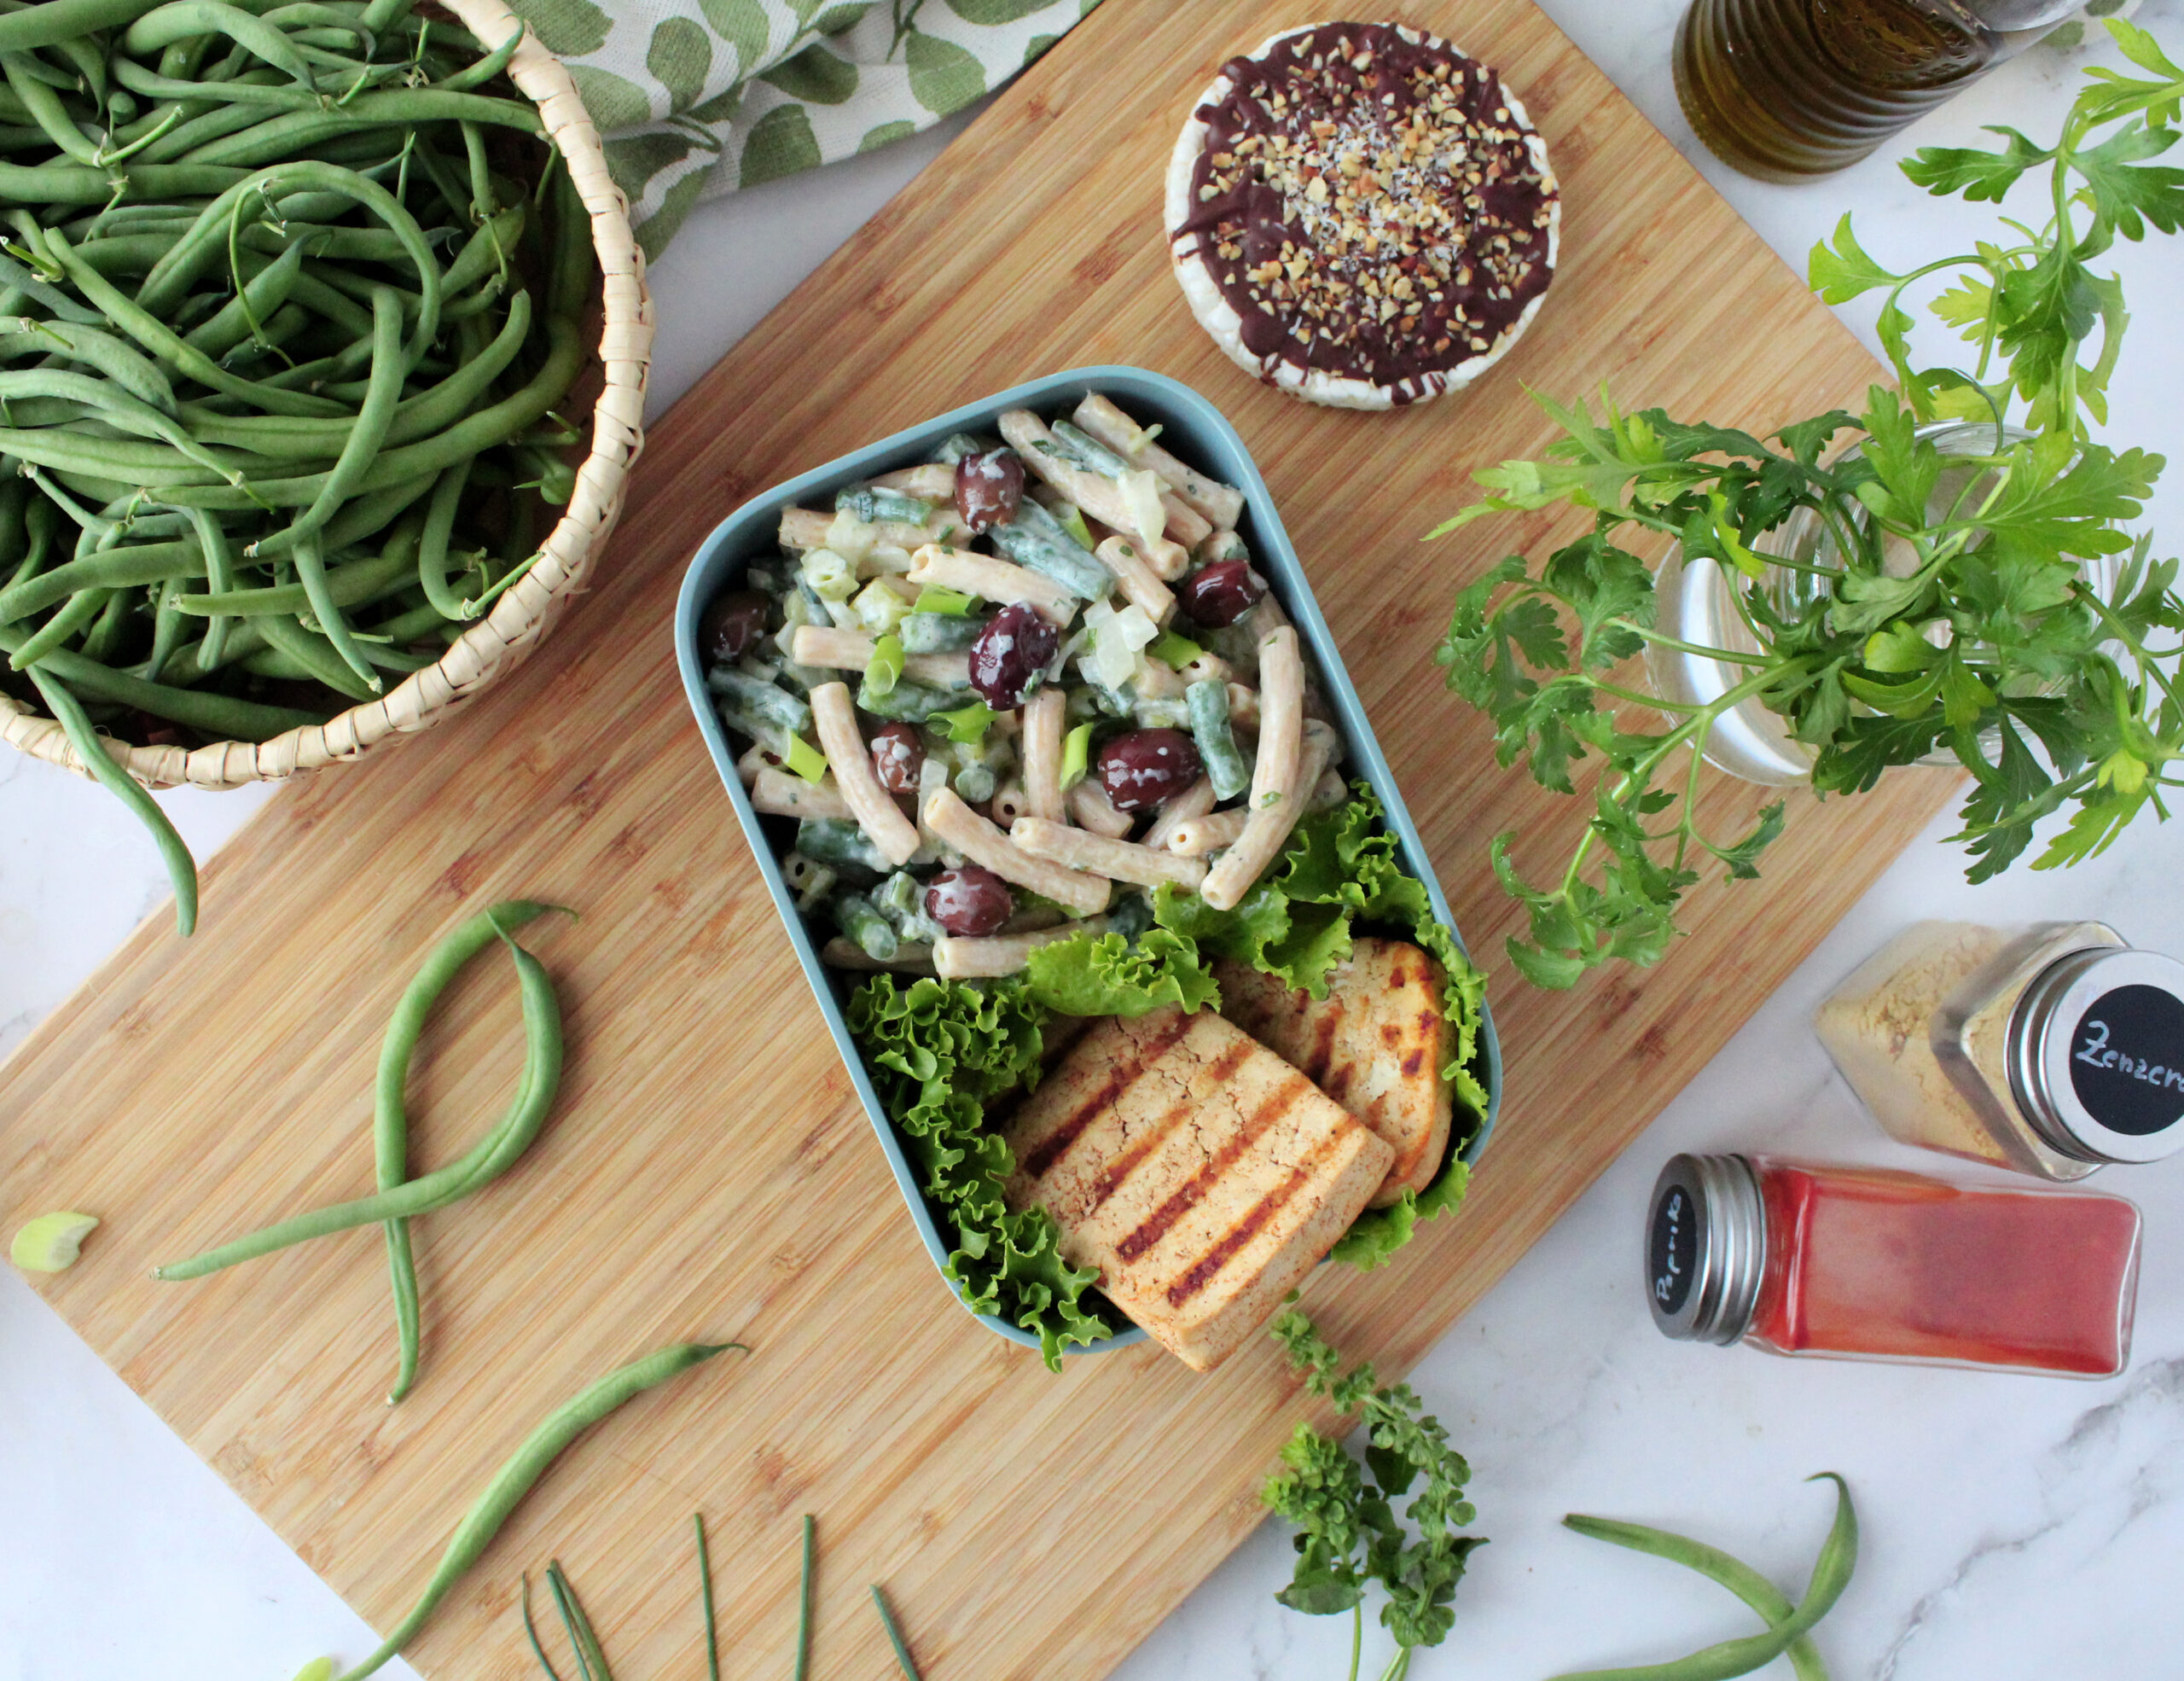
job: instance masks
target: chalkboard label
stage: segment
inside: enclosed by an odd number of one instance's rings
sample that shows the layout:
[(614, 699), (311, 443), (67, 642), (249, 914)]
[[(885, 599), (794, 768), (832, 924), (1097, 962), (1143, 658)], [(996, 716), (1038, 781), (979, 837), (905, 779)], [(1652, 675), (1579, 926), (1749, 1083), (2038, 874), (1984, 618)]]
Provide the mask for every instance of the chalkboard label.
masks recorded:
[(2094, 1119), (2114, 1133), (2141, 1137), (2164, 1131), (2184, 1117), (2184, 1002), (2165, 988), (2135, 983), (2106, 992), (2084, 1010), (2073, 1035), (2069, 1065), (2072, 1085), (2078, 1099)]
[(1656, 1204), (1649, 1243), (1648, 1267), (1653, 1301), (1660, 1312), (1671, 1317), (1681, 1312), (1688, 1297), (1696, 1269), (1699, 1236), (1697, 1205), (1686, 1187), (1673, 1184)]

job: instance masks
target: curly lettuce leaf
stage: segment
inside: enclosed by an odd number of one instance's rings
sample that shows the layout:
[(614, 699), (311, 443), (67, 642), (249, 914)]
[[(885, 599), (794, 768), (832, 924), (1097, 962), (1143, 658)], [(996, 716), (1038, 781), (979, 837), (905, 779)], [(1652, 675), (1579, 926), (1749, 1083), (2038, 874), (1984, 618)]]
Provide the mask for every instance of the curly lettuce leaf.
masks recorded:
[(1192, 939), (1156, 926), (1131, 942), (1121, 934), (1082, 934), (1034, 950), (1027, 961), (1026, 991), (1031, 999), (1060, 1014), (1079, 1016), (1140, 1016), (1162, 1006), (1178, 1005), (1188, 1013), (1219, 1005), (1218, 988)]
[(1072, 1268), (1059, 1253), (1059, 1232), (1043, 1211), (1009, 1212), (1002, 1189), (1015, 1164), (1005, 1141), (985, 1125), (985, 1102), (1036, 1086), (1047, 1009), (1016, 980), (983, 984), (921, 978), (905, 986), (883, 974), (860, 986), (851, 999), (849, 1017), (886, 1110), (920, 1171), (926, 1195), (957, 1236), (944, 1273), (971, 1307), (1038, 1334), (1047, 1365), (1058, 1370), (1062, 1349), (1113, 1333), (1083, 1296), (1098, 1282), (1097, 1271)]

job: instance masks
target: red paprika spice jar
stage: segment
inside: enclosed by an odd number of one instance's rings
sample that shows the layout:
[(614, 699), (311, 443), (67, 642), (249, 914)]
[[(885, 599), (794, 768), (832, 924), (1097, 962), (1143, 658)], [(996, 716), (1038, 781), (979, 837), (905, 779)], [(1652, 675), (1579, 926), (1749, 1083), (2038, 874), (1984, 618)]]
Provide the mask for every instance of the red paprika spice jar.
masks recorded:
[(2140, 1240), (2140, 1215), (2132, 1202), (2099, 1193), (1961, 1185), (1899, 1171), (1805, 1164), (1760, 1156), (1682, 1155), (1670, 1160), (1655, 1185), (1646, 1256), (1649, 1303), (1659, 1329), (1675, 1339), (1748, 1342), (1779, 1353), (1956, 1365), (2092, 1378), (2114, 1376), (2128, 1365)]

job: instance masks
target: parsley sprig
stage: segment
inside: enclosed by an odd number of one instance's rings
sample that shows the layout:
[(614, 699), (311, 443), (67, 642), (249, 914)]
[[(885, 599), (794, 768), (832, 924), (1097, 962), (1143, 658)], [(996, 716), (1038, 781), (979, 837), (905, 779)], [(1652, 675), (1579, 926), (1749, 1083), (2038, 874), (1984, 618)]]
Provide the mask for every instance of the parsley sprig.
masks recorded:
[[(1361, 1416), (1366, 1440), (1362, 1465), (1339, 1441), (1301, 1423), (1281, 1454), (1286, 1469), (1269, 1479), (1262, 1493), (1266, 1505), (1295, 1527), (1298, 1558), (1292, 1582), (1275, 1596), (1281, 1604), (1310, 1615), (1352, 1614), (1353, 1629), (1350, 1681), (1358, 1676), (1365, 1589), (1376, 1581), (1387, 1593), (1380, 1618), (1397, 1644), (1380, 1681), (1403, 1681), (1415, 1649), (1438, 1644), (1453, 1627), (1452, 1600), (1469, 1555), (1485, 1538), (1454, 1533), (1474, 1519), (1474, 1508), (1462, 1497), (1469, 1467), (1408, 1385), (1381, 1387), (1369, 1362), (1341, 1374), (1339, 1356), (1300, 1312), (1281, 1314), (1270, 1328), (1313, 1394), (1329, 1399), (1342, 1415)], [(1399, 1520), (1393, 1504), (1418, 1486)]]
[[(1451, 689), (1494, 718), (1500, 762), (1524, 760), (1543, 787), (1574, 795), (1573, 765), (1599, 755), (1589, 823), (1559, 879), (1536, 885), (1518, 872), (1506, 835), (1492, 848), (1496, 876), (1529, 910), (1529, 939), (1510, 940), (1512, 961), (1536, 985), (1565, 987), (1608, 960), (1653, 963), (1674, 938), (1677, 905), (1708, 866), (1748, 879), (1785, 820), (1778, 801), (1740, 834), (1711, 834), (1699, 821), (1700, 756), (1723, 715), (1756, 700), (1814, 753), (1813, 785), (1822, 794), (1868, 790), (1885, 769), (1950, 753), (1974, 777), (1959, 832), (1977, 882), (2023, 853), (2042, 817), (2076, 808), (2033, 867), (2067, 864), (2097, 853), (2184, 775), (2184, 648), (2176, 566), (2120, 528), (2139, 516), (2164, 463), (2158, 455), (2094, 442), (2126, 322), (2119, 281), (2089, 267), (2114, 241), (2184, 226), (2184, 170), (2146, 162), (2175, 145), (2184, 73), (2142, 29), (2108, 20), (2139, 77), (2095, 68), (2051, 149), (2005, 128), (2000, 150), (1926, 148), (1903, 168), (1931, 193), (1999, 201), (2027, 172), (2048, 166), (2048, 215), (2039, 225), (2005, 221), (2015, 238), (1896, 275), (1862, 250), (1846, 218), (1812, 254), (1812, 284), (1832, 303), (1887, 287), (1879, 328), (1899, 387), (1872, 388), (1862, 415), (1834, 410), (1759, 436), (1667, 416), (1541, 402), (1563, 433), (1540, 460), (1509, 462), (1475, 475), (1488, 494), (1432, 533), (1438, 537), (1490, 515), (1566, 504), (1592, 512), (1592, 529), (1539, 565), (1513, 554), (1461, 593), (1438, 657)], [(1658, 629), (1649, 561), (1671, 541), (1727, 579), (1747, 648), (1696, 646)], [(1742, 674), (1716, 697), (1685, 701), (1643, 690), (1623, 667), (1647, 649), (1709, 658)], [(1929, 306), (1978, 348), (1970, 369), (1913, 367), (1905, 293), (1944, 274), (1955, 280)], [(1921, 428), (1951, 420), (1994, 428), (1984, 452), (1944, 457)], [(1785, 538), (1793, 521), (1822, 533), (1799, 557)]]

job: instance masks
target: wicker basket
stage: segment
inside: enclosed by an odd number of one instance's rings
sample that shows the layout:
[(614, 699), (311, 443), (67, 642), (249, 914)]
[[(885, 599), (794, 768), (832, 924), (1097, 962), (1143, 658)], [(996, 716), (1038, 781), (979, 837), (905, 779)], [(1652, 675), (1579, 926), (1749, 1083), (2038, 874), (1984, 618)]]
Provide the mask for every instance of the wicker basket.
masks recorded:
[[(601, 143), (566, 69), (527, 31), (507, 72), (516, 87), (539, 107), (547, 136), (561, 154), (590, 217), (593, 241), (604, 277), (604, 325), (598, 349), (605, 384), (595, 407), (591, 441), (569, 503), (543, 546), (542, 558), (433, 666), (413, 673), (391, 692), (318, 724), (293, 730), (264, 742), (223, 742), (195, 748), (113, 745), (114, 759), (147, 785), (233, 788), (356, 758), (384, 741), (426, 730), (520, 661), (550, 628), (585, 581), (621, 507), (629, 470), (642, 445), (642, 409), (653, 329), (653, 311), (624, 195), (609, 177)], [(32, 754), (81, 772), (84, 769), (59, 724), (0, 694), (0, 738)], [(484, 43), (502, 43), (520, 22), (500, 0), (439, 0)]]

